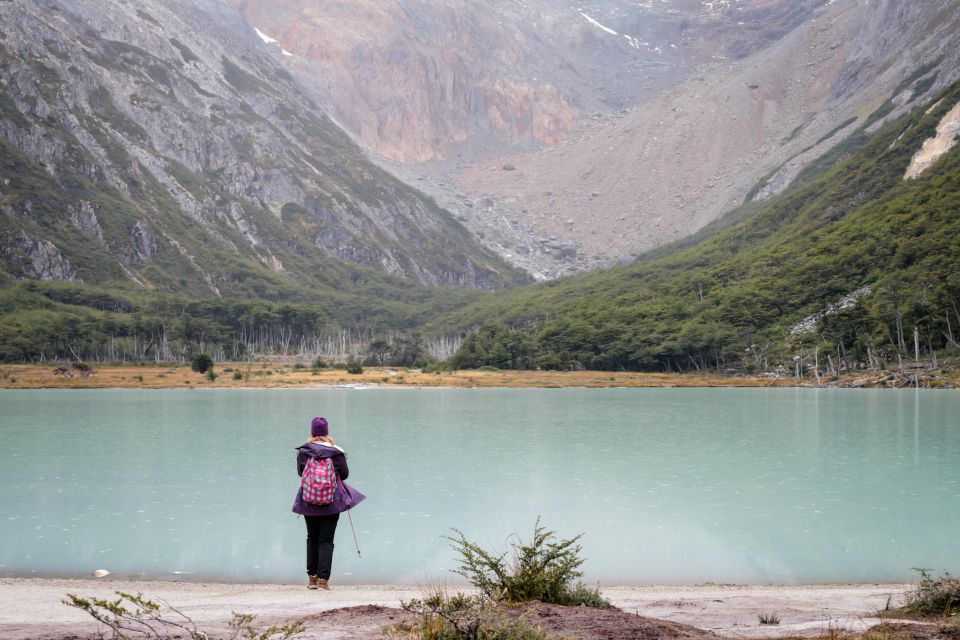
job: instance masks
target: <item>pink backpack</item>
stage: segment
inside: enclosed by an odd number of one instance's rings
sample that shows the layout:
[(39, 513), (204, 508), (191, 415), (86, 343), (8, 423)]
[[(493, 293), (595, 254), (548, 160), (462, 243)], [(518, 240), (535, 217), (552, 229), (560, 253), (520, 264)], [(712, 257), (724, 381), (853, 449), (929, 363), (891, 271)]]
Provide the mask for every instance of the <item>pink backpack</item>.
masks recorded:
[(302, 496), (305, 502), (318, 505), (327, 505), (333, 502), (337, 481), (337, 475), (331, 459), (327, 458), (322, 459), (308, 458), (301, 478)]

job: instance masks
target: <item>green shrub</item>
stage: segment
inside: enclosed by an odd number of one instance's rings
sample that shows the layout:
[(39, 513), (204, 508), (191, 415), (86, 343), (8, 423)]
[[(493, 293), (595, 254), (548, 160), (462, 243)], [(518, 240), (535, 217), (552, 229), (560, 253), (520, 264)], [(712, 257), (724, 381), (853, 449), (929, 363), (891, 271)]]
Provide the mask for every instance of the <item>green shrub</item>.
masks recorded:
[(328, 367), (328, 363), (325, 362), (321, 357), (317, 357), (313, 362), (311, 368), (317, 370), (323, 369)]
[(442, 640), (462, 638), (476, 638), (487, 603), (483, 597), (465, 595), (459, 592), (450, 597), (440, 589), (422, 598), (400, 603), (403, 609), (414, 614), (416, 620), (415, 624), (402, 630), (415, 633), (414, 637), (430, 640)]
[(240, 381), (238, 380), (243, 380), (244, 377), (242, 372), (238, 370), (233, 372), (233, 380)]
[(351, 360), (346, 363), (346, 369), (347, 373), (354, 374), (363, 374), (363, 369), (362, 365), (358, 362), (354, 360)]
[(564, 364), (560, 357), (551, 351), (537, 356), (535, 360), (535, 365), (538, 369), (547, 370), (559, 370), (563, 368)]
[(584, 562), (578, 542), (583, 534), (567, 539), (558, 539), (555, 532), (542, 527), (539, 516), (534, 526), (532, 538), (527, 542), (511, 542), (512, 556), (508, 562), (508, 552), (499, 553), (488, 551), (470, 541), (459, 530), (453, 529), (458, 537), (448, 537), (452, 547), (459, 555), (459, 568), (454, 571), (464, 577), (493, 602), (517, 602), (536, 601), (564, 605), (584, 605), (599, 608), (611, 608), (611, 603), (600, 595), (599, 589), (592, 589), (574, 581), (583, 576), (579, 568)]
[(449, 596), (440, 589), (422, 599), (400, 603), (403, 609), (415, 615), (415, 623), (402, 623), (389, 629), (390, 635), (425, 640), (552, 640), (551, 636), (541, 628), (532, 624), (523, 617), (507, 617), (495, 608), (489, 600), (482, 596), (469, 596), (459, 593)]
[(211, 367), (206, 373), (206, 375), (207, 379), (211, 382), (215, 382), (216, 380), (219, 376)]
[(572, 606), (578, 606), (582, 605), (587, 607), (599, 609), (609, 609), (614, 608), (612, 603), (601, 594), (599, 587), (592, 587), (579, 582), (568, 590), (566, 596), (566, 602), (561, 603)]
[(277, 624), (265, 629), (254, 625), (255, 615), (235, 613), (229, 624), (230, 632), (228, 636), (214, 635), (199, 629), (191, 618), (167, 605), (166, 610), (159, 604), (146, 598), (140, 593), (134, 595), (117, 590), (115, 600), (90, 597), (84, 598), (69, 593), (63, 603), (86, 613), (110, 630), (113, 638), (149, 637), (163, 640), (184, 637), (193, 640), (216, 640), (220, 638), (246, 638), (252, 640), (290, 640), (306, 632), (304, 621), (299, 620), (281, 625)]
[(482, 625), (478, 636), (478, 640), (562, 640), (556, 636), (552, 636), (541, 627), (530, 622), (523, 618), (510, 618), (498, 617), (491, 622), (487, 622)]
[(907, 595), (907, 602), (903, 608), (904, 612), (926, 617), (947, 617), (960, 614), (960, 578), (952, 576), (949, 572), (945, 572), (942, 576), (934, 577), (928, 569), (915, 568), (920, 574), (920, 580), (915, 590)]
[(207, 353), (198, 353), (191, 359), (191, 369), (195, 372), (202, 374), (204, 374), (213, 369), (214, 364), (212, 359)]

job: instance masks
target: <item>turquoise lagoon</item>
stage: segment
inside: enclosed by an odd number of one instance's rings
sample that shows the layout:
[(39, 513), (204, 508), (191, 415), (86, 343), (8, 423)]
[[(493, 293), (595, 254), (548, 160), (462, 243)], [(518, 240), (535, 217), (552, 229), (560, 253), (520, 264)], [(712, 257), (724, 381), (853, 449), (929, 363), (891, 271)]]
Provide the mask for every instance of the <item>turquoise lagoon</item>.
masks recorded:
[(340, 519), (332, 580), (342, 583), (415, 583), (455, 581), (455, 561), (444, 537), (455, 527), (483, 545), (504, 549), (512, 532), (528, 535), (538, 514), (564, 537), (583, 532), (586, 579), (611, 584), (715, 582), (760, 583), (894, 581), (911, 578), (911, 567), (959, 571), (960, 563), (960, 394), (955, 391), (764, 389), (364, 389), (256, 390), (49, 390), (0, 392), (0, 575), (71, 576), (106, 569), (120, 577), (277, 582), (302, 579), (305, 526), (289, 509), (298, 484), (293, 457), (314, 415), (325, 415), (350, 458), (351, 482), (370, 497), (352, 513), (363, 558), (356, 554), (348, 519)]

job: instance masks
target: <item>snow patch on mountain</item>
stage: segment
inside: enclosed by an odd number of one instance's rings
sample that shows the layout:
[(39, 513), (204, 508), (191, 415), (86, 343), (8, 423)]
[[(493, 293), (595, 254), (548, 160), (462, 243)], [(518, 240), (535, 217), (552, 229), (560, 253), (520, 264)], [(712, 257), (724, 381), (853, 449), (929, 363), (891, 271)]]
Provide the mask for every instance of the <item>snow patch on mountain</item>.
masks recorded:
[(609, 34), (614, 35), (620, 35), (618, 32), (602, 24), (598, 21), (582, 11), (580, 11), (579, 14), (590, 23), (595, 26)]
[(261, 40), (267, 44), (269, 44), (279, 47), (282, 55), (291, 57), (294, 55), (286, 50), (280, 45), (279, 41), (273, 38), (254, 27), (255, 32)]

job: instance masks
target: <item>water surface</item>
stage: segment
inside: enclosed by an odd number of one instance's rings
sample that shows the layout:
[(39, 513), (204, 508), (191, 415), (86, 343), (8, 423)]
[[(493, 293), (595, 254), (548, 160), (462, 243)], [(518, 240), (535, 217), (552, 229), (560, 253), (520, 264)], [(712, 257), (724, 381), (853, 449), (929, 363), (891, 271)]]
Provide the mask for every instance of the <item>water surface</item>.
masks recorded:
[(339, 524), (333, 580), (340, 582), (418, 582), (452, 578), (453, 557), (444, 538), (454, 526), (482, 544), (503, 548), (511, 531), (529, 532), (537, 515), (566, 537), (583, 531), (587, 579), (610, 583), (891, 581), (911, 578), (911, 566), (960, 571), (960, 393), (928, 391), (775, 389), (375, 389), (261, 390), (52, 390), (0, 392), (0, 573), (18, 575), (74, 575), (105, 568), (121, 576), (269, 581), (299, 580), (303, 570), (304, 523), (289, 511), (297, 485), (293, 448), (303, 441), (311, 417), (325, 414), (339, 443), (348, 450), (352, 482), (370, 497), (353, 514), (363, 558), (357, 558), (347, 518)]

